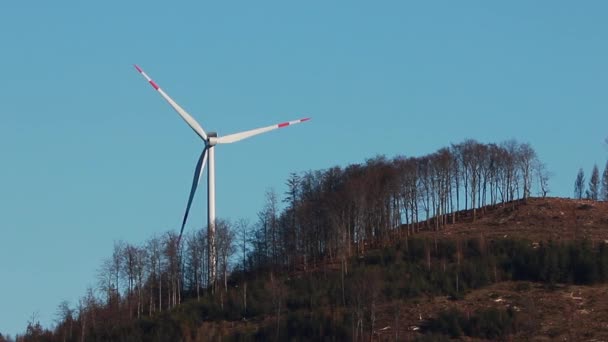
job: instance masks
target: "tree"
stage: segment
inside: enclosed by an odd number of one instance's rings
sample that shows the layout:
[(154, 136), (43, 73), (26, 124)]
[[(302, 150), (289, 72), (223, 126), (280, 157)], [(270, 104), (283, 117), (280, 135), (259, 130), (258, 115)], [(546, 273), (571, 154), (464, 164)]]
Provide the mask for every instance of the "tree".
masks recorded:
[(113, 307), (118, 300), (118, 290), (115, 282), (114, 271), (113, 263), (111, 258), (105, 258), (97, 272), (98, 288), (102, 293), (105, 293), (106, 297), (106, 304), (109, 307)]
[[(238, 249), (240, 249), (242, 260), (242, 271), (246, 272), (248, 268), (247, 265), (247, 258), (249, 251), (249, 245), (251, 241), (249, 229), (250, 225), (248, 220), (244, 219), (239, 219), (236, 224), (236, 232), (238, 235)], [(247, 280), (242, 285), (242, 290), (243, 306), (245, 312), (247, 309)]]
[(535, 165), (535, 169), (537, 174), (539, 187), (540, 189), (540, 194), (544, 198), (550, 190), (549, 191), (548, 181), (551, 175), (547, 168), (545, 164), (536, 159)]
[(286, 183), (288, 189), (285, 193), (285, 197), (282, 201), (288, 205), (285, 211), (286, 219), (285, 232), (283, 232), (284, 238), (286, 240), (284, 245), (288, 264), (290, 263), (290, 257), (293, 261), (297, 254), (299, 237), (300, 236), (297, 221), (297, 217), (296, 212), (300, 195), (300, 184), (301, 180), (298, 174), (291, 172)]
[(520, 169), (522, 177), (523, 183), (523, 196), (524, 200), (530, 196), (531, 188), (531, 183), (533, 167), (533, 163), (536, 158), (536, 153), (529, 143), (524, 143), (519, 146), (517, 153), (518, 165)]
[(50, 331), (43, 328), (38, 319), (38, 313), (34, 313), (31, 318), (27, 326), (25, 336), (17, 337), (16, 340), (27, 342), (28, 341), (48, 341), (52, 339), (52, 334)]
[[(139, 266), (139, 249), (128, 243), (124, 243), (120, 251), (122, 259), (120, 263), (120, 273), (123, 279), (123, 283), (126, 283), (127, 287), (125, 291), (125, 296), (129, 313), (128, 313), (131, 318), (132, 310), (132, 298), (138, 277)], [(138, 302), (138, 316), (139, 314), (139, 300)]]
[(583, 198), (584, 190), (584, 186), (585, 180), (584, 173), (582, 168), (580, 168), (575, 181), (574, 190), (574, 197), (577, 199), (581, 199)]
[(230, 222), (226, 220), (218, 219), (216, 222), (216, 236), (218, 256), (218, 269), (221, 273), (223, 278), (224, 291), (227, 292), (227, 282), (229, 265), (229, 261), (231, 257), (234, 252), (234, 233), (231, 226)]
[[(150, 284), (149, 289), (149, 296), (150, 300), (149, 305), (149, 314), (157, 310), (162, 312), (162, 290), (163, 286), (162, 279), (163, 262), (162, 247), (162, 240), (158, 237), (155, 236), (146, 242), (146, 248), (148, 252), (148, 259), (146, 263), (147, 269), (147, 274), (149, 274), (149, 280)], [(158, 284), (158, 300), (154, 301), (153, 290), (153, 283)]]
[(80, 331), (80, 341), (83, 342), (86, 340), (87, 334), (88, 331), (92, 330), (94, 331), (97, 326), (97, 313), (98, 309), (101, 305), (96, 298), (92, 287), (88, 287), (83, 297), (79, 299), (78, 310), (78, 319)]
[(181, 255), (180, 248), (178, 245), (178, 235), (172, 232), (167, 232), (162, 242), (164, 244), (163, 255), (167, 263), (166, 272), (167, 272), (169, 296), (168, 297), (168, 307), (172, 308), (178, 305), (181, 301)]
[(594, 168), (593, 168), (591, 177), (589, 181), (589, 188), (587, 192), (587, 198), (591, 199), (592, 200), (598, 200), (599, 196), (600, 184), (600, 180), (599, 171), (597, 165), (594, 165)]
[(143, 312), (144, 288), (146, 277), (146, 262), (148, 259), (148, 251), (144, 248), (136, 248), (135, 261), (134, 266), (137, 295), (137, 317), (140, 318)]
[(608, 162), (607, 162), (604, 170), (602, 176), (601, 186), (600, 199), (606, 201), (608, 201)]
[(188, 285), (190, 291), (196, 291), (197, 300), (200, 300), (200, 290), (202, 286), (203, 274), (203, 266), (206, 248), (205, 243), (204, 234), (202, 230), (195, 230), (186, 236), (186, 269)]
[(73, 314), (74, 314), (74, 310), (70, 308), (68, 300), (63, 300), (60, 304), (57, 310), (57, 321), (56, 334), (60, 334), (63, 338), (62, 341), (72, 340), (73, 327), (74, 323), (74, 319)]
[(279, 261), (279, 253), (280, 249), (279, 245), (278, 218), (279, 211), (278, 204), (278, 197), (276, 192), (272, 189), (266, 191), (265, 207), (258, 213), (259, 225), (259, 229), (256, 243), (262, 248), (260, 251), (261, 263), (265, 264), (269, 262), (272, 266), (276, 266)]
[(238, 247), (241, 255), (242, 265), (242, 270), (245, 271), (247, 270), (247, 257), (250, 250), (249, 246), (251, 241), (250, 233), (249, 229), (250, 225), (248, 219), (241, 219), (236, 222), (235, 230), (238, 237)]

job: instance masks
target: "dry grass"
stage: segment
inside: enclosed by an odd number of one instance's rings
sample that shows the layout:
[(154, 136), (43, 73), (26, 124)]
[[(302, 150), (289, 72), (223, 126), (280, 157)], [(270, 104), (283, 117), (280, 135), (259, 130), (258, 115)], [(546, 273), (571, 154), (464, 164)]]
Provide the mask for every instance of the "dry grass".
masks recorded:
[(557, 198), (532, 198), (524, 202), (511, 203), (500, 206), (483, 208), (478, 210), (477, 219), (473, 222), (471, 215), (467, 213), (461, 213), (462, 219), (453, 224), (449, 224), (437, 232), (421, 232), (422, 236), (435, 234), (442, 237), (478, 237), (482, 235), (487, 238), (524, 238), (534, 241), (586, 239), (594, 241), (608, 241), (608, 202), (603, 202)]

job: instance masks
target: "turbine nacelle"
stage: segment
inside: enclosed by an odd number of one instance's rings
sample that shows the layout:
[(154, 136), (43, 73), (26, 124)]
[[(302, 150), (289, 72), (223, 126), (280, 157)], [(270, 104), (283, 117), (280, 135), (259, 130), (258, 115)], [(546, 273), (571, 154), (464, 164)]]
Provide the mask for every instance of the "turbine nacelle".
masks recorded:
[(216, 132), (208, 132), (207, 134), (208, 140), (207, 138), (206, 145), (207, 147), (211, 147), (215, 146), (218, 142), (218, 136)]

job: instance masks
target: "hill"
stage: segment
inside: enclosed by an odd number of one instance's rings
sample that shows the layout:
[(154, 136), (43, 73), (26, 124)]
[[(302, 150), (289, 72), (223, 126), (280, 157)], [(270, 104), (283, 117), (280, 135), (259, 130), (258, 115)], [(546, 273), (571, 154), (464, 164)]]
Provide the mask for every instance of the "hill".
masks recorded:
[[(485, 144), (469, 139), (424, 156), (387, 158), (381, 155), (362, 163), (288, 175), (283, 199), (273, 191), (267, 192), (256, 223), (217, 219), (214, 237), (205, 228), (188, 229), (182, 240), (173, 230), (136, 244), (116, 240), (111, 254), (97, 270), (97, 288), (90, 288), (77, 304), (61, 303), (56, 327), (50, 331), (32, 321), (21, 341), (71, 341), (330, 340), (438, 340), (463, 336), (467, 339), (527, 339), (543, 335), (548, 338), (604, 336), (601, 326), (586, 336), (583, 327), (596, 327), (592, 322), (566, 327), (552, 313), (566, 308), (551, 303), (571, 290), (573, 298), (595, 287), (601, 292), (608, 281), (607, 203), (550, 198), (531, 198), (531, 192), (548, 193), (548, 174), (531, 145), (514, 141)], [(602, 310), (602, 301), (594, 301), (579, 310)]]
[(529, 198), (500, 205), (478, 208), (475, 221), (471, 211), (455, 212), (456, 222), (434, 230), (433, 222), (422, 222), (420, 232), (410, 235), (396, 234), (389, 242), (345, 259), (329, 255), (318, 262), (299, 269), (259, 269), (254, 272), (234, 272), (224, 291), (219, 287), (214, 295), (205, 291), (197, 300), (195, 293), (183, 293), (185, 300), (174, 308), (139, 318), (113, 314), (116, 303), (94, 305), (93, 309), (85, 310), (58, 325), (54, 332), (40, 330), (26, 336), (21, 340), (78, 341), (82, 335), (81, 325), (87, 326), (86, 340), (142, 341), (271, 340), (369, 340), (386, 341), (399, 340), (438, 341), (457, 338), (468, 340), (506, 339), (565, 340), (608, 340), (608, 244), (608, 203), (557, 198)]

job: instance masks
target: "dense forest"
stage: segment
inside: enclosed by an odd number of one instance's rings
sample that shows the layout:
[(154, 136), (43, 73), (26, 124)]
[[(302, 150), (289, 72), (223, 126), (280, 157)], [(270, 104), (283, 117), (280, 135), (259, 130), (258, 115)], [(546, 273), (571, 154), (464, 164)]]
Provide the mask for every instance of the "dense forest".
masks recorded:
[[(62, 302), (57, 309), (57, 325), (51, 329), (43, 327), (33, 318), (24, 334), (16, 337), (16, 341), (81, 341), (206, 340), (214, 336), (237, 340), (282, 340), (297, 336), (303, 339), (355, 340), (368, 339), (373, 335), (377, 304), (395, 302), (395, 316), (399, 315), (399, 305), (425, 294), (448, 295), (457, 300), (468, 290), (505, 280), (527, 280), (549, 284), (564, 283), (588, 284), (608, 281), (608, 249), (606, 245), (581, 241), (533, 245), (525, 241), (507, 239), (499, 243), (482, 239), (436, 239), (417, 237), (418, 232), (438, 231), (465, 218), (474, 220), (488, 208), (494, 206), (516, 206), (534, 194), (545, 197), (548, 192), (548, 172), (530, 144), (509, 141), (499, 144), (487, 144), (467, 140), (422, 157), (376, 157), (359, 164), (289, 175), (283, 196), (268, 190), (256, 222), (217, 220), (216, 231), (218, 280), (208, 281), (207, 232), (205, 228), (190, 230), (179, 245), (175, 231), (152, 237), (140, 245), (116, 240), (111, 254), (98, 268), (97, 288), (89, 288), (77, 303)], [(453, 337), (462, 335), (495, 338), (526, 328), (514, 312), (488, 310), (464, 317), (458, 312), (443, 313), (420, 327), (424, 333)], [(258, 321), (254, 328), (237, 328), (248, 321)]]

